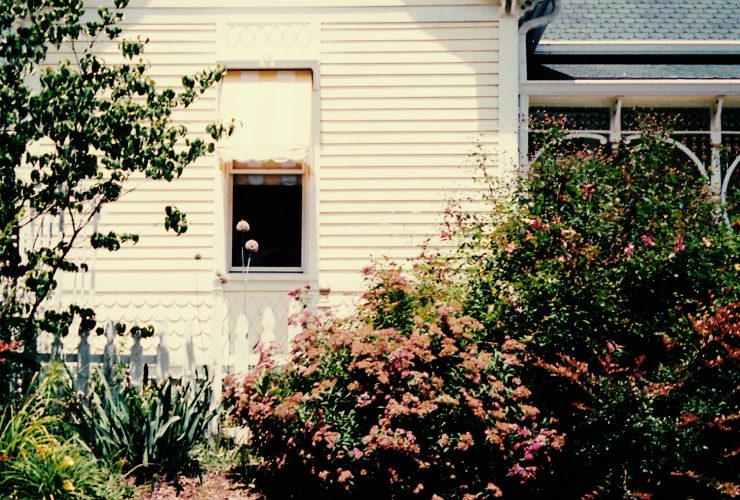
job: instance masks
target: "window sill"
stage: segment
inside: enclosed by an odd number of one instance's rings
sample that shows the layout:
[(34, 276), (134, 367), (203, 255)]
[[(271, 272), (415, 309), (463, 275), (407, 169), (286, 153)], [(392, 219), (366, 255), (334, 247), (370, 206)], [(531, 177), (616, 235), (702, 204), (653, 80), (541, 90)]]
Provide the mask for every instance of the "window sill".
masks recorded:
[(245, 291), (252, 292), (287, 292), (293, 289), (302, 287), (308, 283), (313, 288), (318, 288), (318, 276), (300, 272), (295, 273), (251, 272), (245, 275), (238, 272), (232, 272), (228, 274), (228, 282), (222, 285), (217, 279), (215, 283), (215, 288), (222, 288), (224, 292), (241, 292)]

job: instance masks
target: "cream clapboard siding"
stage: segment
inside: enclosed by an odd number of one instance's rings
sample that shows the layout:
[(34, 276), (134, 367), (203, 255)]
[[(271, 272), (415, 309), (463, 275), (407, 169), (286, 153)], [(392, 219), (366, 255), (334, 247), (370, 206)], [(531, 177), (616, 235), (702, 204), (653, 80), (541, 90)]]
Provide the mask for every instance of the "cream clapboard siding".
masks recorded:
[[(301, 13), (320, 22), (321, 48), (318, 238), (318, 280), (340, 291), (358, 286), (358, 271), (373, 256), (405, 257), (417, 254), (417, 244), (436, 235), (447, 200), (461, 198), (460, 192), (470, 188), (471, 169), (464, 169), (476, 138), (495, 153), (498, 109), (498, 5), (488, 0), (346, 0), (342, 1), (254, 0), (246, 1), (132, 0), (126, 11), (124, 37), (140, 35), (149, 39), (144, 59), (151, 63), (150, 75), (161, 85), (180, 89), (180, 77), (216, 64), (217, 24), (238, 17), (247, 22), (252, 14), (264, 17)], [(143, 182), (103, 214), (100, 229), (139, 232), (142, 241), (113, 254), (97, 252), (97, 293), (211, 293), (216, 263), (216, 205), (224, 194), (219, 191), (214, 157), (202, 158), (175, 183)], [(195, 136), (203, 136), (206, 124), (217, 118), (216, 91), (211, 90), (188, 110), (176, 114)], [(165, 232), (162, 226), (164, 206), (176, 205), (188, 214), (189, 232), (179, 238)], [(120, 60), (113, 43), (99, 45), (108, 62)], [(282, 279), (273, 288), (291, 288), (294, 284)], [(63, 50), (59, 58), (70, 57)]]
[(472, 22), (364, 23), (322, 23), (321, 122), (322, 132), (320, 214), (320, 264), (321, 280), (344, 289), (356, 286), (356, 271), (368, 262), (368, 255), (401, 260), (419, 254), (418, 245), (427, 238), (436, 239), (446, 202), (468, 196), (466, 190), (475, 189), (472, 169), (464, 168), (476, 140), (490, 151), (496, 147), (497, 115), (498, 49), (496, 20), (492, 19)]
[[(99, 231), (104, 232), (112, 230), (138, 233), (141, 238), (137, 245), (128, 245), (114, 253), (99, 251), (96, 258), (96, 292), (105, 294), (111, 292), (193, 292), (197, 289), (209, 296), (212, 287), (214, 227), (213, 223), (215, 186), (214, 179), (214, 161), (211, 156), (200, 159), (178, 179), (172, 182), (133, 179), (127, 184), (132, 190), (115, 203), (107, 206), (101, 217)], [(215, 65), (215, 23), (168, 23), (165, 18), (160, 22), (124, 23), (123, 37), (132, 38), (139, 36), (150, 39), (143, 58), (152, 65), (148, 73), (160, 86), (181, 90), (181, 77)], [(205, 126), (216, 119), (216, 90), (211, 89), (187, 110), (176, 111), (175, 116), (178, 121), (186, 124), (192, 137), (206, 137)], [(164, 207), (173, 204), (187, 213), (189, 228), (186, 234), (176, 237), (163, 229)], [(109, 64), (122, 61), (116, 43), (105, 41), (96, 43), (96, 50)], [(69, 47), (64, 48), (49, 60), (74, 59)], [(195, 254), (201, 254), (202, 260), (195, 262)]]

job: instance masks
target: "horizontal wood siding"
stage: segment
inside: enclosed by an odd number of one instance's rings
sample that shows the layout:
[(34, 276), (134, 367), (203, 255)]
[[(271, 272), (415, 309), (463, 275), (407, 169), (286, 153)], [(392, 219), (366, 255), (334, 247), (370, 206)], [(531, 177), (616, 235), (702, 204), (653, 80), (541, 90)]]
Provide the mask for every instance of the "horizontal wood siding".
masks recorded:
[[(141, 237), (137, 244), (126, 243), (118, 252), (98, 251), (95, 261), (96, 275), (96, 292), (105, 295), (115, 292), (153, 292), (176, 291), (189, 295), (197, 291), (210, 293), (213, 281), (213, 257), (215, 182), (216, 167), (212, 155), (200, 159), (183, 173), (182, 177), (172, 182), (144, 180), (140, 175), (130, 180), (126, 186), (131, 190), (117, 202), (106, 206), (99, 221), (99, 232), (117, 231), (138, 233)], [(162, 88), (166, 87), (181, 91), (181, 76), (215, 66), (216, 23), (169, 23), (163, 17), (156, 22), (124, 22), (122, 37), (129, 39), (139, 37), (149, 39), (142, 59), (151, 65), (148, 74)], [(215, 89), (210, 89), (206, 94), (191, 105), (189, 109), (175, 111), (175, 122), (187, 125), (191, 137), (206, 138), (205, 127), (217, 118)], [(188, 215), (188, 231), (181, 237), (164, 230), (164, 210), (167, 205), (175, 205)], [(104, 41), (96, 43), (96, 51), (109, 65), (124, 61), (116, 43)], [(67, 45), (48, 59), (51, 64), (64, 60), (74, 60), (72, 47)]]
[(498, 42), (496, 20), (492, 19), (472, 22), (323, 23), (321, 54), (321, 152), (319, 236), (321, 280), (341, 290), (350, 290), (359, 284), (358, 270), (369, 262), (369, 258), (385, 256), (400, 260), (418, 255), (420, 244), (428, 238), (437, 243), (442, 214), (449, 201), (467, 198), (479, 188), (473, 183), (469, 157), (477, 141), (489, 151), (495, 151), (498, 110)]
[[(126, 12), (123, 36), (148, 38), (144, 59), (152, 64), (149, 73), (158, 84), (181, 91), (180, 76), (215, 66), (218, 23), (229, 21), (234, 11), (248, 21), (250, 13), (267, 18), (303, 13), (320, 22), (321, 49), (320, 72), (320, 140), (318, 173), (319, 281), (341, 291), (358, 287), (358, 270), (374, 257), (385, 255), (399, 259), (419, 253), (416, 246), (427, 238), (435, 238), (447, 200), (465, 198), (474, 187), (468, 158), (477, 140), (494, 153), (498, 126), (498, 3), (488, 0), (320, 0), (311, 2), (295, 0), (209, 0), (132, 0)], [(97, 252), (97, 292), (101, 294), (148, 292), (211, 293), (215, 270), (214, 241), (224, 236), (216, 233), (215, 208), (225, 194), (218, 191), (216, 160), (210, 156), (201, 159), (180, 178), (172, 183), (135, 180), (130, 183), (137, 188), (104, 211), (99, 229), (139, 232), (141, 240), (114, 253)], [(194, 137), (205, 137), (205, 126), (217, 118), (216, 90), (210, 90), (187, 110), (176, 112), (176, 119), (187, 125)], [(188, 214), (189, 231), (179, 238), (163, 230), (164, 206), (175, 205)], [(109, 63), (122, 60), (114, 43), (101, 43), (98, 48)], [(70, 48), (65, 46), (49, 62), (72, 59)]]

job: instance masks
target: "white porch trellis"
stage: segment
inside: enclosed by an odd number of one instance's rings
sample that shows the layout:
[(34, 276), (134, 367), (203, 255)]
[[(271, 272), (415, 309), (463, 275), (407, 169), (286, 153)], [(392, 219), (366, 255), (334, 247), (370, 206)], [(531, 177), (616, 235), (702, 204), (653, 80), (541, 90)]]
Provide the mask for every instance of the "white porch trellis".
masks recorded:
[[(718, 96), (709, 108), (709, 118), (705, 126), (698, 130), (678, 130), (673, 132), (673, 136), (664, 140), (679, 149), (695, 167), (707, 182), (712, 195), (723, 208), (722, 216), (726, 224), (731, 223), (726, 209), (730, 192), (733, 187), (733, 175), (740, 164), (740, 127), (723, 127), (724, 97)], [(639, 139), (640, 134), (632, 130), (624, 130), (623, 113), (623, 98), (617, 97), (612, 100), (609, 112), (608, 129), (600, 128), (595, 129), (587, 128), (567, 131), (566, 138), (598, 141), (602, 145), (610, 144), (614, 148), (622, 139), (629, 143)], [(707, 158), (683, 143), (683, 139), (698, 136), (708, 138), (709, 154)], [(529, 163), (536, 161), (542, 151), (535, 151)], [(730, 152), (729, 160), (723, 158), (723, 150)], [(687, 110), (697, 109), (688, 106)], [(541, 106), (544, 110), (550, 106)], [(557, 105), (550, 108), (558, 109)], [(530, 132), (538, 133), (537, 129)]]

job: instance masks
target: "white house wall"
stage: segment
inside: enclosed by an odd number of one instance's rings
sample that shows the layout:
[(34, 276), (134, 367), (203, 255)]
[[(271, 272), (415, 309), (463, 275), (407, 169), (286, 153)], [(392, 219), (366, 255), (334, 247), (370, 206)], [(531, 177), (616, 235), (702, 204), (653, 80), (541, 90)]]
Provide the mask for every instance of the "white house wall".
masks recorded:
[[(319, 20), (321, 33), (319, 190), (318, 241), (320, 280), (339, 289), (353, 288), (358, 281), (352, 277), (373, 256), (407, 257), (416, 254), (416, 244), (436, 235), (445, 201), (460, 198), (459, 189), (470, 188), (471, 169), (463, 169), (477, 139), (493, 153), (497, 147), (499, 59), (498, 22), (499, 7), (487, 1), (381, 1), (267, 2), (134, 0), (126, 10), (124, 37), (140, 35), (149, 39), (144, 58), (152, 64), (150, 74), (159, 84), (179, 88), (179, 77), (214, 65), (218, 22), (228, 19), (274, 18), (277, 23), (282, 15), (295, 16), (298, 8), (309, 18)], [(123, 229), (141, 233), (140, 243), (113, 254), (99, 252), (97, 264), (97, 291), (170, 292), (195, 289), (195, 273), (203, 290), (212, 284), (215, 239), (222, 237), (214, 231), (214, 201), (222, 197), (215, 183), (215, 159), (211, 156), (203, 158), (173, 184), (146, 181), (105, 212), (100, 230)], [(211, 90), (188, 110), (176, 113), (195, 136), (204, 136), (205, 125), (217, 118), (215, 92)], [(175, 204), (187, 213), (191, 225), (187, 234), (176, 238), (164, 232), (161, 222), (164, 205)], [(113, 44), (101, 44), (109, 62), (117, 61)], [(198, 252), (203, 260), (193, 260)]]
[[(341, 1), (237, 0), (132, 0), (125, 12), (123, 37), (143, 36), (150, 39), (143, 57), (152, 64), (149, 73), (160, 85), (180, 89), (180, 76), (215, 66), (219, 25), (237, 21), (299, 19), (316, 24), (320, 38), (319, 106), (317, 163), (310, 168), (317, 191), (307, 196), (318, 201), (313, 219), (308, 221), (307, 231), (318, 230), (307, 257), (315, 261), (318, 272), (275, 278), (250, 274), (248, 287), (264, 300), (268, 290), (278, 304), (288, 289), (306, 282), (330, 286), (334, 293), (356, 291), (361, 285), (359, 270), (375, 257), (407, 258), (418, 254), (418, 245), (428, 238), (438, 242), (439, 224), (448, 201), (465, 199), (480, 186), (473, 185), (470, 154), (478, 140), (496, 161), (499, 126), (500, 47), (515, 47), (515, 40), (499, 41), (499, 5), (488, 0), (347, 0)], [(133, 181), (137, 188), (104, 211), (99, 229), (140, 233), (140, 242), (114, 253), (96, 253), (95, 300), (104, 316), (148, 319), (156, 309), (187, 310), (188, 322), (199, 313), (204, 324), (212, 320), (214, 273), (222, 270), (224, 259), (222, 174), (213, 155), (201, 158), (174, 183)], [(176, 117), (188, 126), (192, 136), (205, 138), (205, 125), (217, 119), (217, 90), (213, 89)], [(163, 230), (164, 206), (173, 204), (188, 214), (189, 231), (179, 238)], [(226, 309), (240, 308), (244, 288), (237, 273), (222, 290)], [(103, 42), (100, 47), (110, 63), (121, 60), (113, 44)], [(55, 59), (69, 58), (71, 54), (63, 50)], [(285, 310), (277, 320), (285, 321)]]

